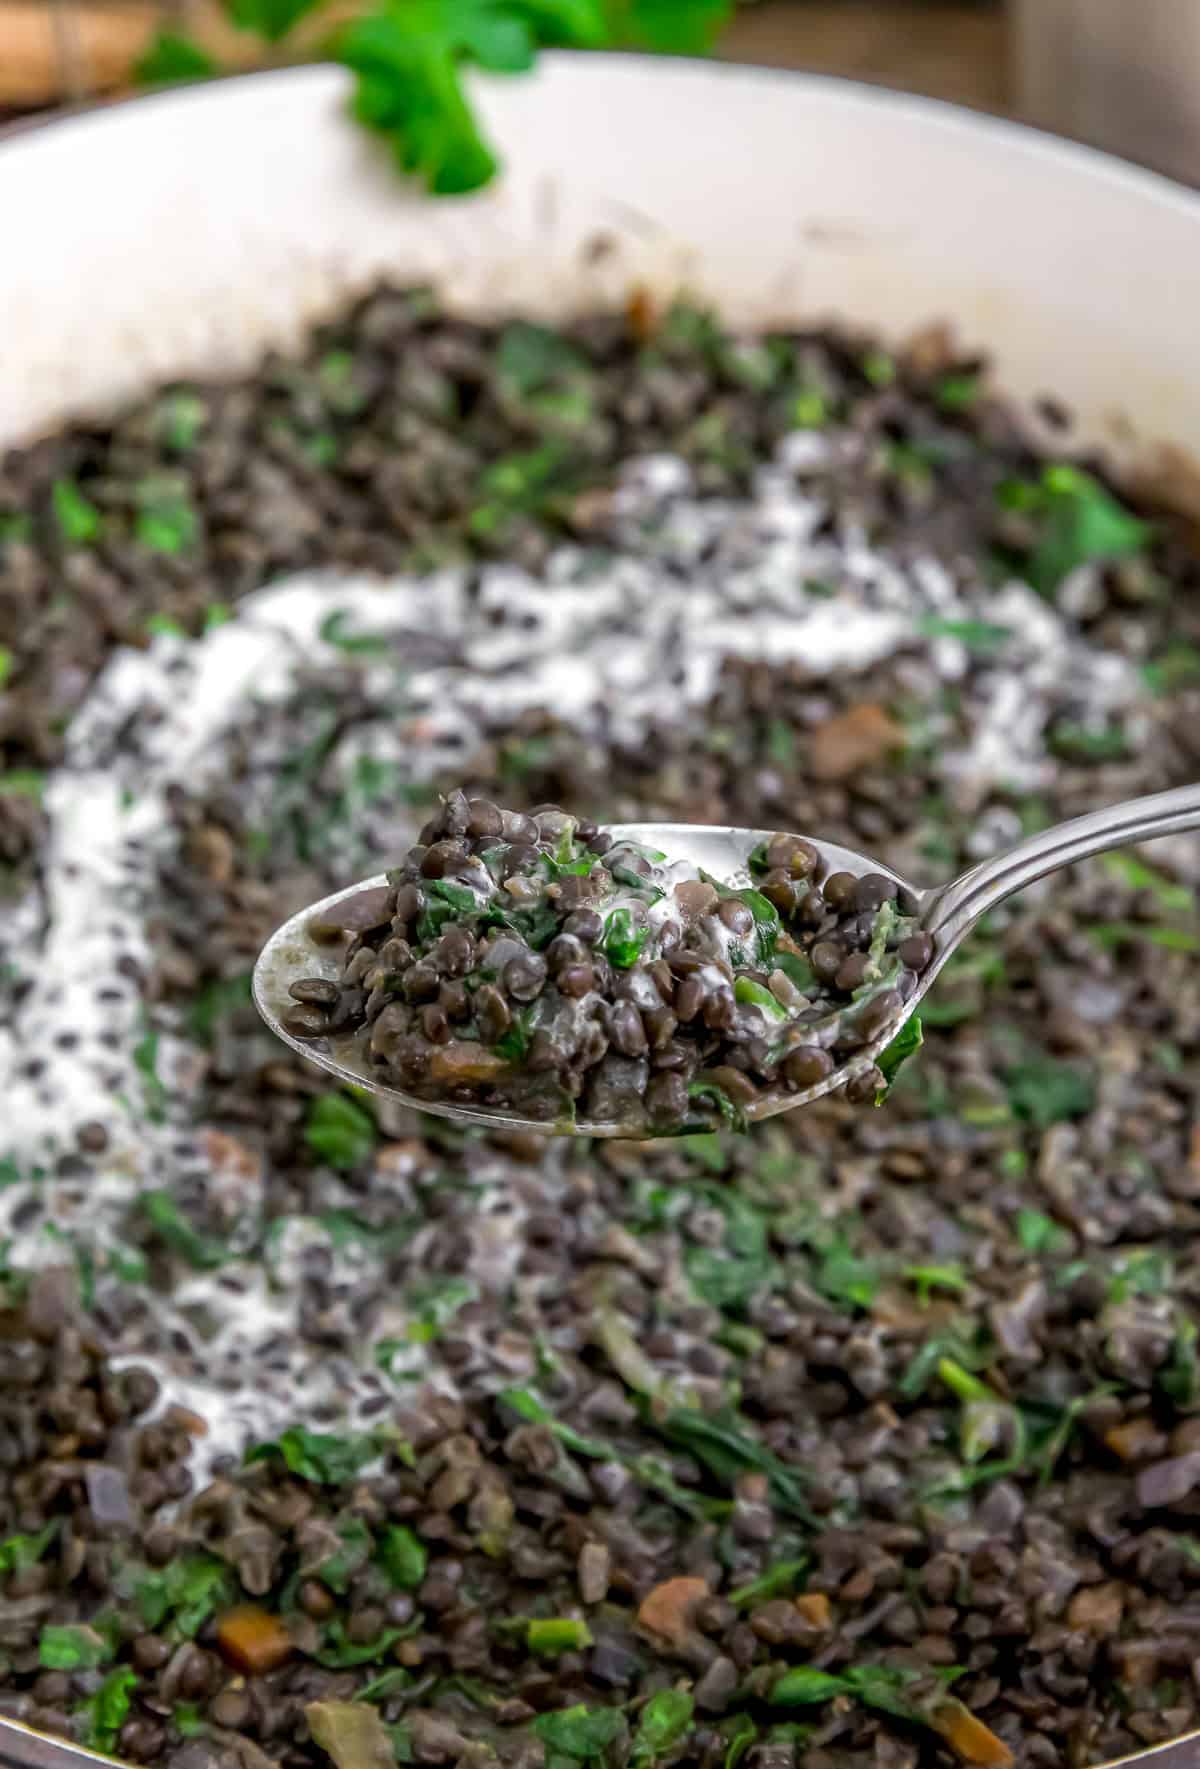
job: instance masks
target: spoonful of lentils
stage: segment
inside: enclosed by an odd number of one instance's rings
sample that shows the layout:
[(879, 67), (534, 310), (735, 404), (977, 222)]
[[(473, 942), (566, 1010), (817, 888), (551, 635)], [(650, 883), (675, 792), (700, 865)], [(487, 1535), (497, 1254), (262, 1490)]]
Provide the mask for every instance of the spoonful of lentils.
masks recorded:
[(1200, 784), (1109, 807), (1042, 832), (941, 886), (918, 891), (883, 864), (848, 849), (796, 833), (645, 822), (601, 827), (553, 805), (522, 814), (452, 791), (397, 868), (342, 890), (293, 916), (267, 942), (254, 971), (254, 999), (265, 1020), (284, 1041), (345, 1083), (478, 1125), (590, 1136), (672, 1135), (765, 1118), (809, 1103), (839, 1087), (854, 1104), (878, 1103), (921, 1036), (915, 1011), (949, 957), (987, 911), (1037, 878), (1102, 851), (1200, 826)]

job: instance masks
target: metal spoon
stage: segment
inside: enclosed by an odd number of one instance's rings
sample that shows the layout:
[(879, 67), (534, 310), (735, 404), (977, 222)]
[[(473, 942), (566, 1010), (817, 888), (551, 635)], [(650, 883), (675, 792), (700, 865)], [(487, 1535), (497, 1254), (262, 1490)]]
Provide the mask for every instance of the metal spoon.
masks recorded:
[[(1046, 874), (1107, 850), (1200, 827), (1199, 783), (1115, 805), (1053, 827), (974, 867), (946, 885), (919, 891), (872, 857), (808, 836), (821, 853), (824, 872), (883, 873), (911, 894), (921, 926), (934, 940), (935, 955), (900, 1013), (877, 1038), (821, 1082), (801, 1092), (779, 1089), (763, 1093), (746, 1115), (758, 1120), (811, 1103), (875, 1062), (917, 1008), (947, 961), (986, 911)], [(280, 1018), (293, 1006), (288, 987), (305, 976), (337, 979), (343, 963), (340, 950), (316, 944), (306, 931), (311, 923), (335, 921), (337, 909), (366, 891), (387, 887), (383, 874), (334, 893), (292, 917), (269, 938), (252, 975), (254, 999), (263, 1019), (284, 1042), (343, 1082), (397, 1099), (418, 1109), (487, 1127), (595, 1137), (637, 1134), (620, 1122), (547, 1123), (497, 1109), (483, 1109), (416, 1098), (385, 1082), (348, 1039), (300, 1039), (285, 1030)], [(750, 884), (749, 857), (774, 831), (659, 823), (606, 825), (613, 837), (650, 846), (734, 886)]]

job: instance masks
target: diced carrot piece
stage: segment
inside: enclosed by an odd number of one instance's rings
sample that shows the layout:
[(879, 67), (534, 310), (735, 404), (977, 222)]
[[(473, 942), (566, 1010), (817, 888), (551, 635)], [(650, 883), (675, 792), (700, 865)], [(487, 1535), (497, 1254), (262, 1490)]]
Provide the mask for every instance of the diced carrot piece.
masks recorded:
[(1139, 1416), (1113, 1426), (1104, 1434), (1104, 1441), (1107, 1447), (1124, 1462), (1133, 1462), (1148, 1454), (1155, 1453), (1163, 1447), (1162, 1434), (1152, 1420), (1144, 1416)]
[(654, 1587), (643, 1600), (638, 1611), (638, 1622), (647, 1630), (675, 1644), (683, 1644), (691, 1628), (691, 1619), (696, 1606), (710, 1593), (706, 1581), (697, 1577), (675, 1577)]
[(218, 1623), (216, 1633), (217, 1644), (224, 1657), (238, 1669), (248, 1674), (261, 1675), (276, 1668), (285, 1661), (292, 1651), (292, 1643), (286, 1626), (280, 1618), (257, 1605), (244, 1605), (227, 1612)]
[(796, 1607), (807, 1622), (818, 1629), (827, 1629), (831, 1622), (831, 1614), (829, 1600), (826, 1594), (818, 1592), (802, 1594), (795, 1601)]
[(1010, 1769), (1015, 1760), (1010, 1749), (991, 1729), (960, 1702), (950, 1700), (930, 1717), (930, 1723), (964, 1762), (990, 1769)]

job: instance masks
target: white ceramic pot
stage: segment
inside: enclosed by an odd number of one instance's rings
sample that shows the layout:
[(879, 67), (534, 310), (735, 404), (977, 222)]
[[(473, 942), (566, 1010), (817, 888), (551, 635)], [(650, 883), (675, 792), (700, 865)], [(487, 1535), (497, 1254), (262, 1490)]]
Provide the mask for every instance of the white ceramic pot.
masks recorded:
[(340, 294), (379, 275), (432, 279), (463, 306), (505, 304), (552, 310), (616, 297), (638, 281), (664, 292), (683, 283), (746, 319), (840, 316), (900, 337), (935, 319), (952, 319), (964, 340), (992, 351), (1001, 380), (1020, 396), (1053, 390), (1076, 411), (1088, 436), (1200, 447), (1200, 378), (1190, 372), (1200, 303), (1200, 197), (1094, 152), (927, 101), (807, 76), (640, 58), (550, 56), (537, 77), (480, 82), (479, 99), (508, 167), (503, 182), (476, 199), (430, 203), (401, 188), (383, 155), (344, 118), (345, 80), (335, 69), (292, 70), (152, 96), (15, 135), (0, 150), (0, 444), (27, 436), (71, 411), (128, 395), (153, 376), (248, 362), (268, 343), (286, 342)]
[[(619, 299), (640, 283), (663, 297), (684, 286), (744, 321), (845, 319), (899, 339), (935, 320), (951, 320), (964, 341), (992, 353), (1000, 381), (1020, 397), (1052, 391), (1076, 411), (1083, 434), (1127, 453), (1162, 443), (1200, 452), (1200, 377), (1191, 373), (1200, 303), (1200, 197), (1086, 149), (927, 101), (800, 75), (628, 58), (550, 56), (537, 78), (479, 83), (485, 121), (505, 156), (505, 178), (471, 201), (428, 203), (400, 186), (381, 155), (344, 119), (345, 79), (326, 68), (280, 72), (155, 96), (12, 135), (0, 148), (0, 446), (17, 443), (69, 414), (131, 395), (151, 378), (247, 365), (268, 345), (287, 344), (339, 297), (380, 277), (431, 281), (462, 308), (518, 307), (547, 313)], [(7, 1761), (66, 1769), (84, 1756), (9, 1726), (0, 1740)], [(1161, 1769), (1196, 1769), (1200, 1744), (1193, 1739), (1139, 1757)]]

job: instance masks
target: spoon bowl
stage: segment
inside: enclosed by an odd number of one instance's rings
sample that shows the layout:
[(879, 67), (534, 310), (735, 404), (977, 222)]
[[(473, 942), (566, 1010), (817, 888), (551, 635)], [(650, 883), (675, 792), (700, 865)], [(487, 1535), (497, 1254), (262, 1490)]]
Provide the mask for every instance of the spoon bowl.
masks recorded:
[[(934, 953), (914, 990), (882, 1032), (821, 1081), (807, 1089), (765, 1089), (745, 1112), (755, 1122), (810, 1104), (872, 1066), (913, 1015), (953, 952), (985, 913), (1007, 897), (1053, 871), (1103, 851), (1200, 826), (1200, 783), (1107, 808), (1043, 831), (999, 855), (985, 860), (945, 886), (919, 890), (874, 857), (805, 835), (821, 855), (821, 873), (883, 874), (897, 885), (910, 912), (934, 941)], [(337, 923), (343, 914), (352, 923), (347, 907), (357, 898), (387, 889), (387, 876), (378, 875), (335, 892), (291, 917), (267, 941), (253, 971), (253, 998), (262, 1018), (281, 1040), (344, 1084), (396, 1100), (415, 1109), (487, 1128), (594, 1137), (632, 1137), (646, 1134), (622, 1121), (540, 1121), (513, 1111), (422, 1099), (384, 1081), (365, 1056), (359, 1034), (301, 1039), (287, 1030), (283, 1018), (295, 1004), (288, 990), (303, 978), (320, 977), (336, 982), (343, 967), (345, 944), (318, 943), (308, 930), (315, 923)], [(648, 845), (735, 888), (751, 884), (750, 854), (778, 831), (669, 823), (633, 823), (604, 826), (615, 839)]]

